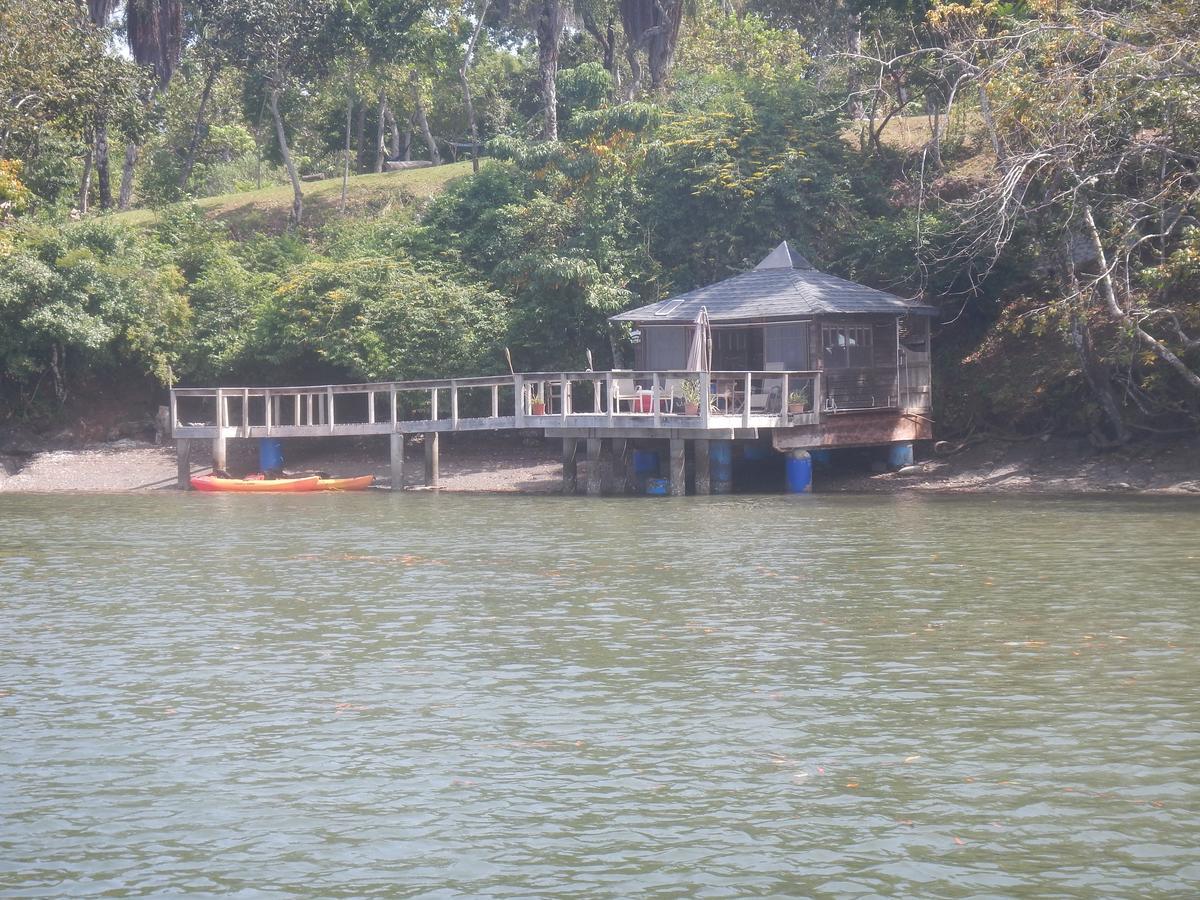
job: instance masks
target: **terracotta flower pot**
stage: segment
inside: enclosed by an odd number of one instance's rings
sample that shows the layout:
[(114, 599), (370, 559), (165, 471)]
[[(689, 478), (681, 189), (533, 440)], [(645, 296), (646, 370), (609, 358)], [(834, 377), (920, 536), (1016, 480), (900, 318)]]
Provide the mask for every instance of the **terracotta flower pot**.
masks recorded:
[(801, 414), (807, 412), (807, 405), (802, 403), (788, 403), (788, 410), (789, 414)]
[(531, 401), (531, 415), (545, 415), (545, 403), (542, 401)]
[(699, 414), (699, 403), (694, 403), (684, 402), (684, 414), (688, 416), (695, 416)]

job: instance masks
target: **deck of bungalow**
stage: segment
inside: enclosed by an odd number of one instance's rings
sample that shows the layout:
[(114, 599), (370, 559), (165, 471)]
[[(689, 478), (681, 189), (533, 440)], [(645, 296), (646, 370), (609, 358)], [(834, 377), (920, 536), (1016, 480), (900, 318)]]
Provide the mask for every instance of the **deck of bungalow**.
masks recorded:
[(799, 457), (814, 449), (907, 445), (932, 436), (929, 348), (929, 307), (819, 272), (785, 243), (748, 273), (611, 318), (612, 326), (634, 343), (633, 369), (509, 373), (495, 376), (290, 387), (181, 387), (171, 390), (171, 425), (177, 443), (181, 486), (187, 486), (192, 441), (211, 441), (214, 469), (225, 469), (227, 441), (389, 435), (393, 487), (403, 485), (407, 435), (423, 435), (425, 484), (437, 487), (440, 434), (532, 428), (562, 441), (563, 492), (577, 490), (577, 462), (582, 449), (588, 459), (586, 492), (633, 489), (633, 451), (650, 446), (666, 454), (670, 494), (683, 494), (689, 481), (698, 494), (729, 490), (726, 461), (735, 443), (768, 439), (776, 450)]

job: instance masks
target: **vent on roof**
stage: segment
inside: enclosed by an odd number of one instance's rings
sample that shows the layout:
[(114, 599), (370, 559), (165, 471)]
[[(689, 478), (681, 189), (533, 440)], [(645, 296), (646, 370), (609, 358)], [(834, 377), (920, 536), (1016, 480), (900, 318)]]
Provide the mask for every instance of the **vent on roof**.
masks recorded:
[(813, 269), (812, 264), (800, 254), (791, 248), (788, 242), (784, 241), (777, 247), (754, 268), (759, 269), (789, 268), (796, 269)]

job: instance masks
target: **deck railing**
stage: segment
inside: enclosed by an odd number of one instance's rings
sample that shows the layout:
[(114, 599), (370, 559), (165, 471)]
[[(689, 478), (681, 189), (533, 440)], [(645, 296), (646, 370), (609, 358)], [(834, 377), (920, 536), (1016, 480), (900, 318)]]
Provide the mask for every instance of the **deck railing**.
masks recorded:
[[(638, 371), (634, 370), (543, 372), (481, 377), (337, 385), (272, 387), (175, 388), (171, 392), (172, 429), (175, 437), (291, 437), (485, 430), (512, 428), (625, 428), (713, 429), (783, 427), (820, 422), (821, 380), (819, 371), (760, 371), (700, 373), (680, 370)], [(806, 401), (788, 408), (790, 395)]]

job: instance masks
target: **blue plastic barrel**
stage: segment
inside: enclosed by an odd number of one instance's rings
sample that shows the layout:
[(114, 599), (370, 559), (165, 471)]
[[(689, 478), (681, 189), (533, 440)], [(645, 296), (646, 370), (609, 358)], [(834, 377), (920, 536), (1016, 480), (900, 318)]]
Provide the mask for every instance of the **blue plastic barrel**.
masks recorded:
[(659, 459), (658, 452), (653, 450), (633, 450), (633, 462), (635, 475), (640, 478), (645, 478), (657, 476), (659, 472)]
[(283, 469), (284, 463), (283, 449), (281, 440), (270, 438), (261, 438), (259, 444), (259, 469), (263, 472), (279, 471)]
[(708, 444), (708, 466), (714, 482), (729, 482), (733, 480), (733, 440), (714, 440), (712, 444)]
[(913, 448), (913, 444), (908, 442), (894, 444), (889, 447), (888, 460), (888, 465), (893, 468), (899, 468), (912, 465), (914, 461)]
[(669, 479), (656, 477), (648, 480), (646, 491), (647, 495), (664, 496), (669, 495), (670, 489), (670, 483)]
[(812, 460), (806, 451), (801, 450), (789, 452), (786, 462), (786, 488), (789, 493), (803, 493), (811, 491), (812, 485)]

